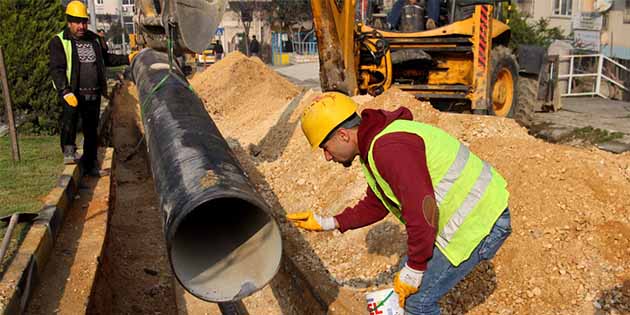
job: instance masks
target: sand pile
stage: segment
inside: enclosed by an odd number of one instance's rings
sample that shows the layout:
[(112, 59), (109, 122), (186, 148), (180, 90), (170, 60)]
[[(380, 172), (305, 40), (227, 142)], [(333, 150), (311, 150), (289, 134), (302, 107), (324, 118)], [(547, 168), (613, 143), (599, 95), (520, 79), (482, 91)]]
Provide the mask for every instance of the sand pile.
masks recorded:
[[(232, 52), (223, 59), (194, 76), (191, 82), (199, 96), (203, 99), (210, 114), (224, 134), (229, 134), (233, 130), (240, 130), (255, 138), (257, 134), (265, 133), (267, 129), (259, 130), (258, 126), (271, 126), (277, 118), (273, 116), (279, 111), (284, 110), (287, 105), (301, 90), (269, 68), (257, 57), (248, 58), (240, 52)], [(229, 117), (228, 124), (223, 123), (225, 117)], [(253, 111), (257, 115), (252, 115)]]
[[(482, 158), (493, 164), (508, 181), (514, 232), (493, 261), (481, 265), (443, 301), (445, 314), (565, 314), (602, 313), (623, 314), (630, 310), (630, 154), (616, 155), (597, 150), (549, 144), (532, 137), (512, 120), (493, 117), (442, 113), (398, 90), (392, 90), (374, 99), (362, 97), (363, 107), (392, 109), (402, 106), (410, 107), (416, 120), (441, 127), (467, 144)], [(206, 95), (208, 111), (217, 121), (225, 137), (238, 140), (229, 142), (258, 189), (281, 219), (283, 213), (311, 209), (323, 214), (334, 214), (361, 198), (366, 187), (357, 162), (349, 169), (325, 161), (321, 152), (311, 152), (297, 124), (302, 111), (314, 94), (308, 91), (300, 103), (287, 103), (289, 95), (297, 94), (297, 89), (282, 79), (268, 81), (269, 70), (241, 55), (233, 55), (208, 69), (216, 79), (197, 80), (193, 83), (200, 94)], [(401, 254), (405, 253), (404, 227), (390, 217), (374, 225), (345, 233), (316, 233), (300, 231), (280, 219), (287, 250), (305, 273), (313, 273), (312, 279), (321, 281), (321, 287), (348, 309), (363, 307), (363, 292), (381, 286), (388, 286)], [(256, 65), (264, 77), (256, 78), (249, 71), (240, 78), (241, 69), (228, 68), (224, 61), (236, 67), (240, 65)], [(238, 110), (226, 105), (233, 101), (216, 102), (211, 100), (238, 100)], [(246, 91), (230, 88), (248, 81)], [(336, 313), (343, 314), (343, 308), (338, 308)]]

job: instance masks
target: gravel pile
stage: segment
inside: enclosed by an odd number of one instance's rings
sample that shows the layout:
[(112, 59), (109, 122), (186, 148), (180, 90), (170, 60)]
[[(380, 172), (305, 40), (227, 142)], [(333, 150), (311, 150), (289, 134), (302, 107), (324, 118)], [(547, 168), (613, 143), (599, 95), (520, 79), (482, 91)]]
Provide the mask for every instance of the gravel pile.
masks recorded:
[[(415, 119), (444, 129), (468, 145), (472, 150), (499, 170), (509, 183), (513, 233), (494, 259), (481, 265), (443, 299), (443, 314), (629, 314), (630, 304), (630, 154), (616, 155), (591, 148), (577, 148), (546, 143), (528, 135), (527, 131), (512, 120), (494, 117), (443, 113), (399, 90), (393, 89), (376, 98), (356, 97), (362, 108), (394, 109), (402, 105), (411, 109)], [(364, 308), (364, 292), (390, 286), (391, 278), (405, 249), (405, 229), (390, 216), (374, 225), (345, 233), (316, 233), (297, 230), (283, 219), (284, 214), (311, 209), (326, 216), (337, 213), (363, 197), (366, 186), (357, 160), (350, 169), (326, 161), (320, 151), (311, 151), (299, 128), (299, 116), (317, 93), (308, 90), (300, 102), (290, 102), (301, 91), (256, 60), (237, 54), (232, 54), (195, 77), (192, 83), (206, 101), (206, 107), (233, 149), (259, 191), (272, 207), (280, 223), (285, 239), (285, 250), (311, 280), (315, 281), (325, 301), (332, 304), (337, 314), (351, 313)]]

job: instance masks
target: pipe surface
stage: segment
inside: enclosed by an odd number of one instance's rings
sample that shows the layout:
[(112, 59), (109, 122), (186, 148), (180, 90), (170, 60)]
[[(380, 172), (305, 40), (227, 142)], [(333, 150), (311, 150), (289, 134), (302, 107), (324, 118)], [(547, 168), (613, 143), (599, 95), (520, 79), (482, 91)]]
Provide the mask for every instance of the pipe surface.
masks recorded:
[(222, 302), (239, 300), (264, 287), (278, 271), (282, 248), (280, 231), (266, 204), (253, 187), (227, 143), (205, 109), (202, 102), (188, 87), (188, 83), (179, 69), (169, 72), (168, 54), (145, 48), (134, 59), (131, 65), (133, 77), (138, 90), (146, 141), (156, 190), (162, 211), (166, 244), (170, 263), (176, 277), (186, 290), (201, 299), (213, 302)]

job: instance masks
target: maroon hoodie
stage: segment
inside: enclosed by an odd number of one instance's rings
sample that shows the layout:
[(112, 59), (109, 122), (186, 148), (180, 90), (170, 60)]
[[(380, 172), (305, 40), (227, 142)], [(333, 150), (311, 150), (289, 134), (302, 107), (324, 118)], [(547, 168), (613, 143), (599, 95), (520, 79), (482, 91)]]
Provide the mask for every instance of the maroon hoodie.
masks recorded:
[[(426, 161), (424, 140), (415, 134), (398, 132), (382, 136), (375, 144), (373, 151), (374, 160), (380, 174), (391, 186), (395, 195), (402, 205), (402, 216), (406, 222), (406, 228), (408, 236), (408, 265), (412, 268), (418, 270), (426, 270), (427, 262), (432, 256), (436, 230), (425, 218), (423, 214), (422, 204), (426, 197), (434, 198), (434, 192)], [(358, 138), (360, 157), (363, 161), (367, 161), (367, 154), (373, 138), (394, 120), (412, 120), (413, 116), (407, 108), (401, 107), (393, 112), (382, 110), (365, 109), (361, 114), (362, 120), (358, 130)], [(366, 226), (383, 219), (389, 212), (368, 186), (365, 197), (354, 206), (346, 208), (343, 212), (335, 217), (339, 224), (341, 232)]]

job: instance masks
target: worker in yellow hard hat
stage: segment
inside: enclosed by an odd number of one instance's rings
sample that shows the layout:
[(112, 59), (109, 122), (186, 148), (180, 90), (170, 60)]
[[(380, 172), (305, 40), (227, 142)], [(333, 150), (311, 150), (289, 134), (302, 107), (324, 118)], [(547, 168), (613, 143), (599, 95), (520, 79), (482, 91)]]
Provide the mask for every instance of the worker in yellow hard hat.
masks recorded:
[[(97, 159), (97, 128), (99, 121), (101, 95), (107, 95), (106, 73), (105, 66), (116, 66), (129, 64), (129, 56), (109, 54), (106, 47), (102, 45), (99, 36), (88, 29), (88, 14), (86, 5), (80, 1), (70, 1), (65, 9), (67, 24), (64, 30), (55, 35), (49, 43), (50, 60), (49, 69), (55, 88), (59, 95), (62, 108), (61, 125), (61, 147), (64, 157), (64, 164), (73, 164), (80, 160), (82, 168), (89, 174), (95, 176), (99, 174)], [(84, 136), (84, 154), (79, 158), (76, 152), (76, 142), (77, 122), (81, 116)]]
[(301, 121), (302, 130), (313, 149), (321, 148), (327, 161), (333, 161), (349, 167), (358, 155), (368, 185), (365, 198), (333, 217), (322, 216), (310, 211), (300, 212), (287, 215), (298, 227), (314, 231), (325, 231), (337, 229), (343, 232), (373, 224), (391, 213), (407, 228), (407, 254), (393, 280), (394, 289), (406, 314), (440, 314), (438, 301), (480, 262), (492, 258), (511, 232), (507, 185), (505, 180), (494, 168), (471, 152), (468, 147), (441, 129), (415, 121), (407, 108), (402, 107), (394, 111), (367, 109), (358, 114), (355, 102), (348, 96), (335, 92), (326, 92), (304, 111)]

